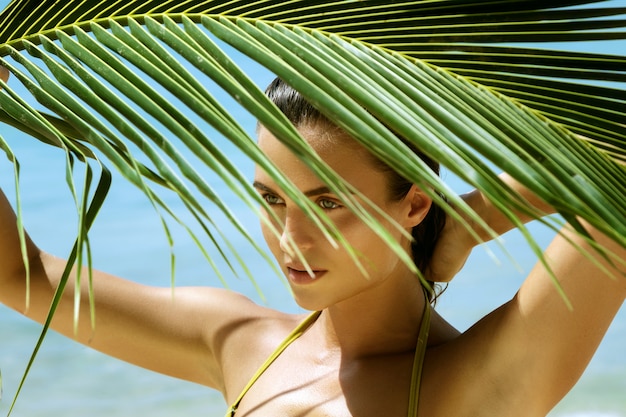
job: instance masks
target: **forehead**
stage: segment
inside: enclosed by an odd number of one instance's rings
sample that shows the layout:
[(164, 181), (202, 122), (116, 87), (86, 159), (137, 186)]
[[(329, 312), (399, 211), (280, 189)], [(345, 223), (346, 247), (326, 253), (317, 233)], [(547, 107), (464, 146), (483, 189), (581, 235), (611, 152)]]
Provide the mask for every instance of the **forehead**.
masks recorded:
[[(297, 126), (298, 131), (308, 144), (321, 156), (324, 154), (339, 150), (341, 148), (345, 148), (355, 152), (367, 152), (361, 145), (342, 129), (326, 122), (319, 122), (317, 123), (307, 123)], [(261, 126), (258, 133), (258, 141), (261, 148), (273, 146), (275, 142), (279, 142), (268, 130)]]
[[(358, 188), (362, 188), (363, 182), (375, 180), (377, 175), (383, 175), (374, 158), (368, 151), (341, 129), (331, 126), (304, 126), (298, 129), (301, 135), (326, 164), (347, 181)], [(261, 149), (279, 169), (289, 177), (299, 188), (301, 184), (308, 186), (315, 182), (320, 183), (319, 179), (284, 145), (279, 141), (268, 131), (261, 126), (258, 133), (258, 142)], [(267, 179), (267, 175), (257, 167), (255, 173), (256, 179)]]

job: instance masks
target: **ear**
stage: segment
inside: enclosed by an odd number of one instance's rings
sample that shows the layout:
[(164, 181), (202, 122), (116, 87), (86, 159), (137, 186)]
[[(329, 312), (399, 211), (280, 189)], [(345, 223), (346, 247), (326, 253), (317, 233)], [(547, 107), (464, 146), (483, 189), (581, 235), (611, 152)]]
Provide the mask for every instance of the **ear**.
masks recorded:
[(431, 198), (420, 188), (417, 185), (413, 184), (404, 199), (406, 216), (404, 220), (405, 222), (404, 226), (408, 228), (412, 228), (420, 224), (427, 214), (432, 204)]

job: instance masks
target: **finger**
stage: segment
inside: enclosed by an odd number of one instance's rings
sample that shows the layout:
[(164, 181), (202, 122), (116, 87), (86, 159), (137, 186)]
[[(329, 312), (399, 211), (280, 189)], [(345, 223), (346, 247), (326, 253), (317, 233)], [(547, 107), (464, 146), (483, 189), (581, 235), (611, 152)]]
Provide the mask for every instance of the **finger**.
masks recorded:
[(7, 82), (9, 77), (9, 70), (2, 66), (0, 66), (0, 79), (1, 79), (5, 82)]

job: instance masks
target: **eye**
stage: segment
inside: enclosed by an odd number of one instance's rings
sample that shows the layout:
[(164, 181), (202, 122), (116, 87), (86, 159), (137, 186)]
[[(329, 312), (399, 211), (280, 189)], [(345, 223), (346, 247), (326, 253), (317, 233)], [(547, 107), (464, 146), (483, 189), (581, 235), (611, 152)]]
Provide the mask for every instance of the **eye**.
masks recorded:
[(262, 198), (266, 201), (268, 205), (273, 205), (282, 204), (284, 203), (282, 199), (274, 194), (267, 193), (262, 195)]
[(317, 203), (322, 209), (327, 210), (335, 209), (340, 207), (340, 205), (333, 201), (328, 199), (319, 199)]

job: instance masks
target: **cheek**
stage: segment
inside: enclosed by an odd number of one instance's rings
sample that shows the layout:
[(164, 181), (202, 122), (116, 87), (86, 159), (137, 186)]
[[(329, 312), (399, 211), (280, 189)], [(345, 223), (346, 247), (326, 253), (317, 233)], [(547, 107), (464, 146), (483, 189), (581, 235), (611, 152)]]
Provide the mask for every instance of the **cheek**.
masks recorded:
[[(396, 267), (400, 261), (399, 256), (390, 247), (386, 242), (367, 226), (360, 221), (356, 220), (352, 224), (341, 227), (344, 236), (354, 249), (359, 257), (359, 260), (371, 276), (389, 273), (392, 269)], [(395, 240), (402, 243), (401, 233), (388, 226), (388, 229)], [(351, 266), (354, 261), (350, 260)]]
[(263, 218), (260, 224), (261, 228), (262, 234), (267, 245), (274, 256), (277, 256), (280, 246), (280, 239), (277, 235), (278, 226), (277, 222), (273, 221), (266, 213), (262, 213)]

